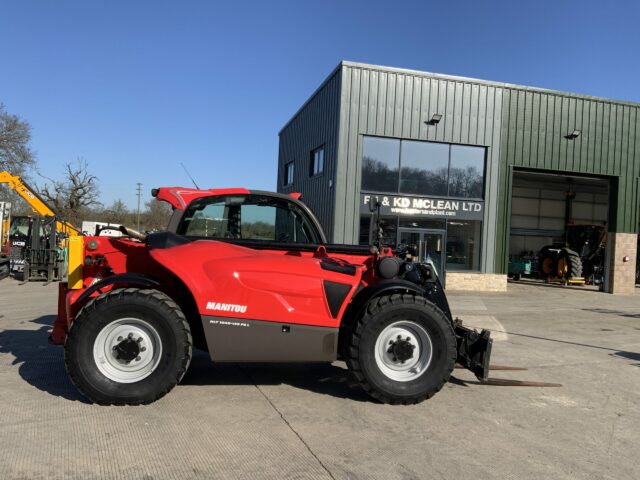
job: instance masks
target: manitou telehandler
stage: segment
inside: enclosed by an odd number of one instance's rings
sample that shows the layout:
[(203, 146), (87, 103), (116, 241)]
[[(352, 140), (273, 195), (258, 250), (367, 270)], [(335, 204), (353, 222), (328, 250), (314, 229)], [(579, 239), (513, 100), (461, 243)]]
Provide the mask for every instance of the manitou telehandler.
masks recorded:
[(330, 244), (313, 214), (299, 199), (299, 194), (287, 195), (242, 189), (202, 190), (175, 187), (155, 189), (152, 196), (171, 204), (174, 210), (167, 231), (147, 235), (122, 227), (125, 237), (71, 237), (68, 283), (60, 283), (58, 313), (50, 339), (53, 344), (64, 344), (66, 368), (74, 384), (89, 399), (100, 404), (149, 404), (166, 394), (183, 378), (191, 360), (193, 347), (207, 349), (213, 362), (330, 362), (342, 358), (364, 390), (381, 402), (399, 404), (418, 403), (441, 390), (456, 362), (486, 380), (492, 343), (489, 331), (476, 332), (453, 319), (434, 265), (414, 262), (405, 249), (394, 251), (378, 242), (368, 247)]

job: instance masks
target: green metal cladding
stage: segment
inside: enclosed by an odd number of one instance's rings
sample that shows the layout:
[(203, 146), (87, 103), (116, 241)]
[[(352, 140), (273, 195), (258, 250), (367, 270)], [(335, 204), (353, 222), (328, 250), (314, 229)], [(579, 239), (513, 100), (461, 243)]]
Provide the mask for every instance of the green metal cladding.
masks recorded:
[[(487, 159), (482, 271), (504, 273), (506, 268), (510, 225), (511, 180), (514, 169), (599, 176), (610, 180), (609, 231), (635, 233), (638, 229), (640, 158), (639, 104), (495, 82), (349, 62), (342, 62), (280, 132), (278, 187), (280, 191), (302, 191), (329, 232), (329, 238), (335, 242), (356, 243), (358, 234), (358, 201), (363, 136), (370, 135), (481, 146), (487, 147)], [(307, 172), (310, 150), (325, 144), (325, 176), (311, 179)], [(282, 186), (283, 164), (295, 161), (297, 181), (292, 188)], [(424, 125), (435, 112), (444, 116), (437, 126)], [(572, 141), (564, 137), (575, 130), (580, 130), (580, 135)]]
[[(638, 121), (639, 105), (570, 94), (540, 91), (521, 87), (504, 87), (503, 92), (502, 124), (500, 164), (499, 233), (497, 259), (506, 259), (508, 244), (511, 171), (514, 167), (557, 172), (565, 172), (603, 177), (610, 179), (609, 231), (634, 233), (638, 231), (638, 178), (640, 174), (640, 139)], [(581, 130), (580, 135), (571, 141), (564, 137), (575, 130)], [(504, 263), (497, 262), (497, 271), (504, 271)]]

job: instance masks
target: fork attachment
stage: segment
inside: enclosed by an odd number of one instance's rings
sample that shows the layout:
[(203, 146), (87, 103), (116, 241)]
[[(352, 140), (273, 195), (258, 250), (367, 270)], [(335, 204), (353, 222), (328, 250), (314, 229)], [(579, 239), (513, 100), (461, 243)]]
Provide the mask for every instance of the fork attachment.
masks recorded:
[(463, 326), (461, 320), (456, 318), (453, 323), (457, 342), (457, 363), (474, 373), (479, 381), (486, 381), (488, 377), (490, 368), (490, 360), (492, 345), (492, 341), (489, 330), (484, 329), (480, 332)]

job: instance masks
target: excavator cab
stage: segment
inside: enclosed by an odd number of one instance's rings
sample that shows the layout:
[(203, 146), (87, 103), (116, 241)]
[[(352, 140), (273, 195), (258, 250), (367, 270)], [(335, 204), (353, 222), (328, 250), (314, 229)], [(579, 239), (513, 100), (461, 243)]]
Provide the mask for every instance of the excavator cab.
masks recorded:
[(25, 280), (39, 280), (54, 281), (61, 280), (66, 270), (65, 266), (68, 238), (80, 235), (79, 230), (67, 222), (58, 218), (58, 215), (37, 192), (18, 176), (13, 175), (3, 170), (0, 174), (0, 184), (6, 184), (27, 202), (35, 215), (31, 217), (14, 217), (10, 231), (11, 271), (18, 274), (22, 272)]
[(25, 249), (29, 239), (30, 217), (26, 216), (15, 216), (11, 219), (8, 237), (8, 245), (10, 264), (10, 270), (12, 274), (20, 274), (24, 271), (25, 255)]

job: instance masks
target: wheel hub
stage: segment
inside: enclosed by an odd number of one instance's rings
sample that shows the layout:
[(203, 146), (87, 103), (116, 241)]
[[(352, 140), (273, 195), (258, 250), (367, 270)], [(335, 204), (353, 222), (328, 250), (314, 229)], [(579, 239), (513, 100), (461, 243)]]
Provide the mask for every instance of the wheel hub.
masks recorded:
[(147, 322), (141, 319), (128, 317), (116, 320), (105, 326), (98, 335), (94, 343), (93, 353), (96, 365), (102, 374), (114, 381), (121, 383), (131, 383), (139, 381), (148, 376), (155, 370), (159, 363), (162, 352), (162, 345), (158, 331)]
[[(125, 362), (130, 362), (138, 357), (140, 353), (140, 349), (139, 342), (128, 337), (113, 347), (115, 353), (116, 359), (121, 360)], [(140, 336), (140, 341), (142, 340)]]
[(398, 361), (403, 364), (409, 359), (413, 358), (414, 352), (416, 346), (411, 343), (411, 339), (408, 335), (404, 340), (401, 335), (398, 335), (395, 341), (390, 341), (390, 346), (387, 352), (393, 355), (392, 361)]
[(411, 320), (400, 320), (389, 325), (379, 333), (375, 346), (375, 358), (377, 366), (384, 375), (395, 381), (406, 382), (416, 379), (425, 372), (431, 362), (433, 349), (430, 336), (422, 326)]

